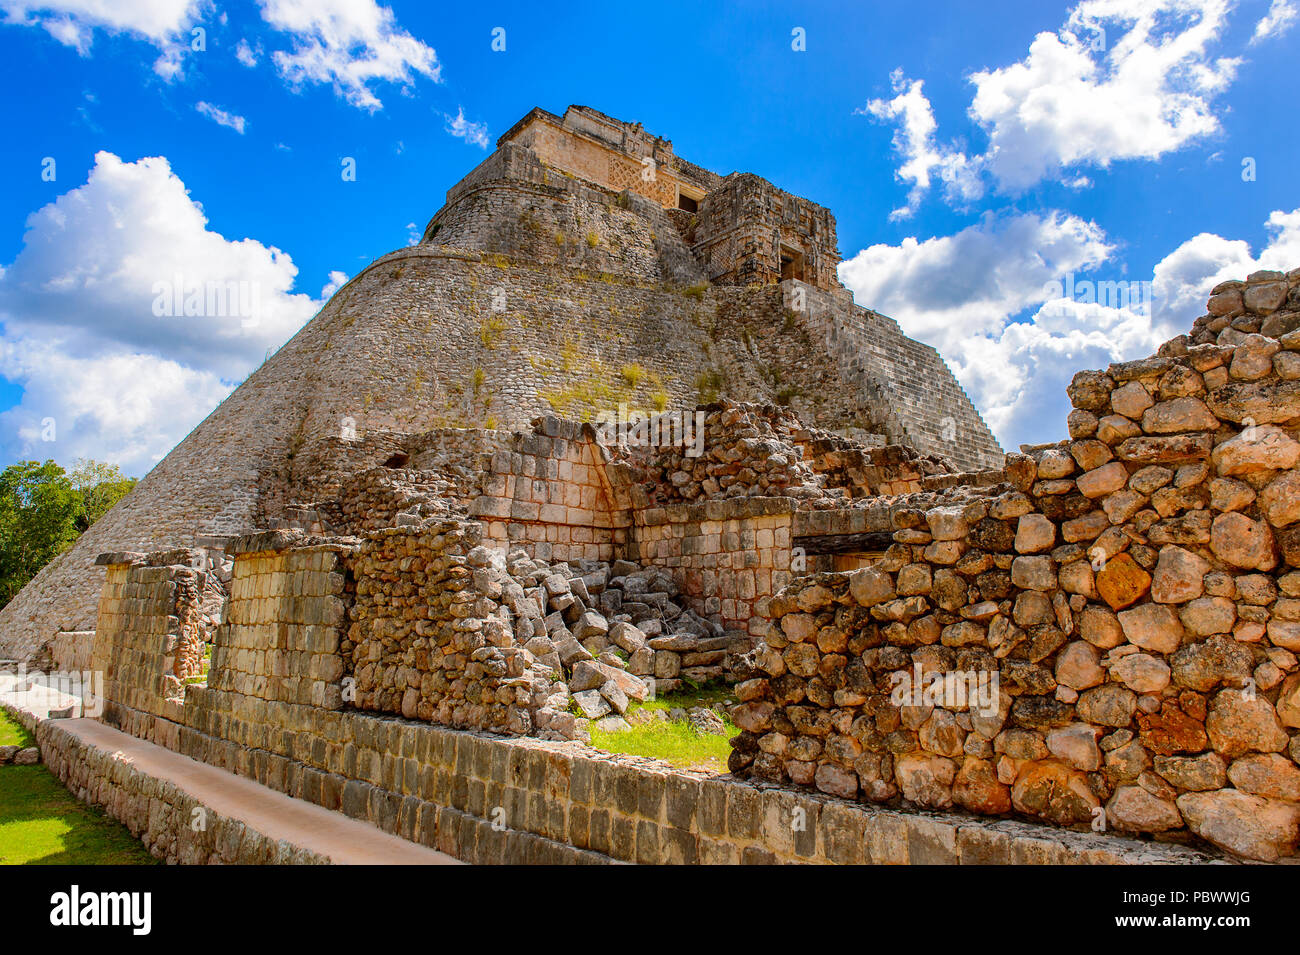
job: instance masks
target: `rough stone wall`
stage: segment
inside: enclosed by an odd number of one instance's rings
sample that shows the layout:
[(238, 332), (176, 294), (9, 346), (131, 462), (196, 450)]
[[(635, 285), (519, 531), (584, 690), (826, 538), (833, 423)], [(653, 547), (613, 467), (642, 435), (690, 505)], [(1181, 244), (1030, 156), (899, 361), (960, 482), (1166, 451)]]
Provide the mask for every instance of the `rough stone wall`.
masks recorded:
[[(1100, 816), (1111, 829), (1150, 834), (1191, 833), (1244, 856), (1268, 860), (1295, 853), (1300, 830), (1300, 593), (1300, 332), (1257, 334), (1285, 299), (1275, 275), (1227, 290), (1240, 327), (1199, 321), (1193, 335), (1217, 334), (1222, 345), (1175, 338), (1156, 357), (1078, 374), (1071, 385), (1070, 441), (1008, 457), (1005, 484), (953, 489), (939, 507), (922, 495), (899, 500), (890, 513), (894, 543), (874, 567), (801, 579), (768, 602), (773, 625), (757, 655), (752, 679), (736, 688), (743, 701), (733, 767), (842, 795), (998, 815), (1013, 812), (1058, 825), (1088, 825)], [(962, 680), (988, 680), (997, 675), (996, 705), (978, 710), (958, 693)], [(895, 695), (893, 690), (950, 673), (961, 679), (929, 696)], [(1247, 304), (1250, 288), (1270, 287), (1261, 315)], [(1286, 317), (1270, 321), (1269, 330), (1285, 330)], [(1300, 284), (1300, 271), (1279, 284)]]
[(656, 204), (564, 180), (552, 186), (556, 173), (541, 171), (544, 183), (524, 182), (517, 179), (486, 180), (463, 192), (432, 219), (425, 233), (430, 245), (499, 252), (538, 265), (554, 265), (597, 274), (606, 273), (645, 282), (687, 286), (707, 281), (706, 276), (666, 214)]
[(446, 479), (440, 470), (378, 467), (362, 471), (342, 483), (336, 507), (339, 533), (358, 534), (394, 526), (406, 519), (415, 524), (421, 518), (434, 516), (445, 517), (456, 511), (463, 513), (460, 490), (453, 482)]
[(532, 714), (541, 701), (534, 701), (532, 683), (524, 676), (532, 657), (514, 643), (513, 612), (523, 613), (524, 592), (519, 587), (503, 588), (484, 560), (468, 556), (481, 542), (481, 527), (475, 523), (450, 521), (421, 528), (383, 530), (366, 539), (349, 563), (358, 585), (343, 650), (347, 673), (355, 677), (355, 706), (359, 709), (393, 713), (452, 726), (484, 728), (503, 732), (528, 733), (535, 726)]
[[(915, 814), (850, 804), (824, 796), (676, 770), (656, 761), (602, 753), (578, 744), (492, 737), (364, 713), (253, 699), (207, 687), (190, 687), (185, 726), (152, 717), (136, 720), (132, 731), (186, 755), (475, 864), (535, 864), (631, 862), (650, 864), (811, 863), (854, 864), (1186, 864), (1210, 861), (1204, 854), (1179, 847), (1147, 845), (1112, 836), (1050, 831), (1009, 821), (986, 822), (947, 813)], [(318, 857), (298, 857), (210, 814), (207, 832), (196, 834), (168, 818), (188, 820), (195, 806), (111, 754), (81, 745), (50, 719), (34, 727), (52, 769), (80, 798), (101, 805), (172, 862), (319, 862)], [(146, 795), (166, 805), (149, 803), (157, 818), (143, 812)], [(807, 821), (802, 832), (791, 823), (797, 816)]]
[(720, 620), (724, 628), (750, 633), (762, 632), (765, 601), (790, 579), (792, 502), (781, 498), (748, 498), (698, 504), (651, 508), (636, 513), (636, 523), (627, 548), (628, 558), (645, 565), (664, 567), (671, 571), (692, 609), (709, 618)]
[(726, 401), (702, 407), (697, 414), (654, 416), (637, 429), (629, 427), (626, 439), (628, 449), (611, 468), (611, 482), (627, 488), (632, 505), (641, 509), (702, 502), (711, 499), (757, 496), (816, 496), (819, 492), (812, 468), (802, 460), (802, 451), (792, 439), (799, 420), (782, 408), (739, 405)]

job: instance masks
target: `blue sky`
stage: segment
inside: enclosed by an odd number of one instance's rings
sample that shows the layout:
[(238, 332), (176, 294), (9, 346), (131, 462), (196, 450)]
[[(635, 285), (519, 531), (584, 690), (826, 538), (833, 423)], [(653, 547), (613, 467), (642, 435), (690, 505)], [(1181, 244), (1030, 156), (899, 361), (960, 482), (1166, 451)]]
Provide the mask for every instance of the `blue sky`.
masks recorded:
[[(0, 458), (96, 458), (141, 475), (316, 310), (331, 290), (374, 258), (411, 241), (441, 204), (444, 191), (485, 157), (498, 136), (533, 106), (590, 105), (671, 139), (678, 154), (720, 172), (750, 170), (835, 212), (845, 281), (861, 303), (897, 318), (907, 332), (939, 348), (1006, 447), (1064, 436), (1064, 386), (1073, 370), (1142, 355), (1191, 324), (1214, 281), (1262, 268), (1300, 267), (1300, 200), (1295, 181), (1300, 130), (1287, 116), (1294, 93), (1295, 0), (1084, 0), (1080, 3), (746, 4), (581, 5), (376, 3), (372, 0), (267, 0), (227, 3), (186, 0), (0, 0), (0, 84), (8, 141), (0, 159)], [(257, 290), (252, 319), (220, 322), (155, 313), (157, 281), (251, 283)], [(1093, 303), (1080, 290), (1091, 280), (1111, 283), (1129, 298)], [(504, 28), (505, 51), (492, 50), (494, 29)], [(355, 161), (355, 181), (341, 176), (345, 158)]]

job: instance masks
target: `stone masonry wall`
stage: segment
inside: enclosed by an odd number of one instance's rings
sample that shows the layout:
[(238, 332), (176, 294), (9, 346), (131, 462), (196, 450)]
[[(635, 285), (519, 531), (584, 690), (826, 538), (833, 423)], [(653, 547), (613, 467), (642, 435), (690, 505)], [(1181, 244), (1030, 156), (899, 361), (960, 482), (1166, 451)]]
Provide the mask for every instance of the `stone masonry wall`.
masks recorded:
[(333, 709), (342, 706), (341, 681), (345, 668), (342, 647), (343, 632), (353, 595), (345, 562), (350, 548), (336, 544), (306, 545), (283, 550), (281, 534), (257, 534), (241, 538), (231, 543), (229, 552), (235, 555), (226, 621), (216, 632), (208, 684), (258, 699), (287, 701)]
[[(651, 864), (807, 863), (872, 864), (1103, 864), (1196, 863), (1209, 861), (1205, 855), (1178, 847), (1152, 846), (1111, 836), (1051, 831), (1010, 821), (987, 823), (948, 813), (913, 814), (850, 804), (826, 796), (676, 770), (654, 760), (606, 754), (578, 744), (494, 737), (372, 714), (253, 699), (208, 687), (189, 687), (184, 726), (156, 717), (136, 721), (133, 732), (194, 758), (476, 864), (532, 864), (632, 862)], [(59, 741), (58, 721), (44, 721), (35, 732), (53, 768), (81, 798), (97, 802), (130, 826), (140, 793), (168, 800), (158, 785), (108, 754), (71, 749)], [(232, 855), (234, 832), (209, 817), (208, 838), (225, 833), (215, 854), (208, 843), (174, 855), (175, 861), (289, 862), (319, 860), (286, 857), (253, 838), (247, 851)], [(796, 815), (807, 821), (802, 832), (792, 825)], [(151, 838), (167, 838), (160, 826)]]
[(763, 632), (766, 600), (790, 579), (792, 503), (786, 498), (740, 498), (693, 505), (676, 505), (639, 511), (627, 550), (627, 558), (647, 566), (667, 567), (693, 610), (711, 619), (719, 619), (724, 628), (755, 634)]
[(709, 193), (701, 204), (697, 223), (691, 232), (694, 253), (704, 265), (710, 281), (731, 285), (770, 284), (782, 280), (781, 259), (785, 247), (803, 256), (803, 278), (814, 287), (843, 293), (837, 274), (839, 260), (835, 220), (827, 208), (784, 191), (753, 174), (731, 174)]
[[(122, 823), (154, 856), (170, 864), (200, 865), (214, 863), (246, 865), (289, 864), (322, 864), (330, 861), (313, 852), (270, 838), (238, 820), (213, 812), (167, 780), (158, 780), (134, 766), (128, 757), (89, 745), (60, 726), (58, 720), (34, 721), (32, 728), (42, 747), (42, 755), (50, 771), (81, 801), (101, 808), (111, 817)], [(205, 826), (197, 828), (191, 825), (196, 809), (204, 813)]]
[[(1300, 334), (1273, 320), (1279, 339), (1257, 333), (1288, 297), (1272, 293), (1262, 305), (1250, 288), (1300, 283), (1299, 271), (1284, 279), (1269, 274), (1228, 290), (1241, 327), (1220, 344), (1175, 338), (1156, 357), (1078, 374), (1071, 385), (1070, 441), (1008, 457), (1005, 484), (953, 490), (944, 506), (896, 506), (891, 514), (894, 544), (872, 568), (800, 579), (769, 602), (773, 625), (757, 654), (753, 678), (741, 685), (733, 768), (811, 786), (843, 796), (1000, 815), (1012, 812), (1062, 826), (1090, 825), (1099, 816), (1109, 828), (1165, 837), (1189, 834), (1253, 859), (1294, 855), (1300, 835), (1300, 445)], [(997, 677), (993, 706), (977, 707), (962, 693)], [(955, 675), (927, 696), (933, 673)]]
[(490, 455), (482, 482), (482, 493), (469, 508), (469, 514), (483, 521), (485, 541), (508, 547), (520, 547), (542, 560), (612, 560), (624, 541), (630, 517), (611, 486), (604, 470), (608, 452), (597, 443), (592, 427), (546, 415), (532, 432), (515, 433), (504, 447)]
[(193, 551), (157, 555), (150, 565), (140, 554), (105, 554), (106, 580), (100, 606), (92, 658), (93, 669), (103, 673), (105, 699), (148, 713), (179, 720), (184, 694), (184, 679), (199, 671), (202, 639), (197, 616), (202, 599), (202, 573), (188, 564), (168, 563), (189, 558)]
[(493, 574), (477, 523), (450, 521), (414, 528), (395, 528), (370, 535), (348, 562), (356, 581), (356, 597), (342, 649), (347, 673), (355, 679), (355, 705), (358, 709), (392, 713), (453, 726), (488, 728), (501, 732), (528, 733), (534, 729), (534, 715), (546, 694), (534, 700), (533, 683), (527, 672), (533, 658), (514, 639), (514, 615), (524, 615), (525, 592), (517, 585), (503, 584), (500, 574)]

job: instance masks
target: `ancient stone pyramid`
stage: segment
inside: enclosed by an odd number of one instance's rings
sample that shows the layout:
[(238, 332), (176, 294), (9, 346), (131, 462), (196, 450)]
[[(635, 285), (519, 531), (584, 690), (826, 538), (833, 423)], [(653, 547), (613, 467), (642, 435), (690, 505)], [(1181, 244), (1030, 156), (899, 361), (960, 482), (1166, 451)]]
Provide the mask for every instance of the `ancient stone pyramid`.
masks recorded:
[(0, 657), (30, 658), (60, 630), (92, 630), (104, 572), (93, 563), (101, 552), (195, 546), (270, 525), (294, 502), (314, 500), (316, 489), (392, 453), (391, 434), (444, 427), (519, 428), (543, 411), (586, 420), (625, 407), (650, 411), (691, 408), (720, 396), (791, 407), (806, 424), (851, 434), (864, 444), (907, 444), (963, 470), (1001, 466), (1003, 451), (936, 350), (904, 337), (894, 320), (857, 306), (837, 278), (835, 219), (828, 210), (747, 173), (719, 176), (675, 156), (670, 142), (588, 108), (573, 106), (561, 117), (535, 109), (501, 137), (496, 151), (452, 189), (418, 245), (383, 255), (338, 291), (316, 317), (243, 383), (72, 548), (43, 570), (0, 614)]

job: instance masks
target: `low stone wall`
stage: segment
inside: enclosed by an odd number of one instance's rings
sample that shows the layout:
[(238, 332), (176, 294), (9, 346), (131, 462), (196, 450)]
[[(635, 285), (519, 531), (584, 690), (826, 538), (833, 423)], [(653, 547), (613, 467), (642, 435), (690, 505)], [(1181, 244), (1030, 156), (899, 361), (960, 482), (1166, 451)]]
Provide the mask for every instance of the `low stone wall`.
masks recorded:
[(507, 546), (524, 548), (530, 555), (546, 561), (613, 560), (631, 521), (624, 504), (621, 508), (605, 474), (606, 451), (597, 444), (592, 427), (548, 416), (540, 419), (532, 433), (515, 433), (509, 447), (490, 455), (490, 472), (483, 477), (483, 494), (470, 506), (470, 514), (484, 521), (485, 539)]
[[(58, 720), (42, 720), (34, 725), (48, 767), (79, 800), (103, 809), (106, 814), (122, 823), (155, 857), (174, 864), (327, 864), (330, 860), (314, 852), (266, 836), (242, 822), (216, 813), (170, 782), (153, 777), (134, 767), (128, 757), (90, 745), (58, 725)], [(203, 812), (204, 826), (192, 827), (195, 810)]]
[[(1249, 331), (1264, 324), (1236, 288), (1225, 291), (1238, 315), (1212, 345), (1174, 339), (1156, 357), (1077, 375), (1071, 386), (1070, 441), (1007, 457), (1006, 483), (955, 491), (944, 506), (891, 506), (893, 544), (873, 568), (801, 579), (768, 602), (773, 624), (756, 656), (754, 677), (737, 688), (743, 701), (732, 767), (759, 776), (809, 785), (845, 797), (940, 808), (955, 805), (992, 816), (1014, 812), (1060, 826), (1100, 824), (1126, 832), (1189, 833), (1248, 857), (1269, 860), (1295, 853), (1300, 832), (1300, 474), (1300, 331), (1275, 339)], [(991, 686), (991, 706), (980, 708), (962, 693)]]
[(204, 687), (191, 687), (186, 727), (142, 714), (131, 731), (208, 763), (475, 864), (512, 863), (535, 864), (633, 862), (656, 864), (791, 863), (890, 864), (1188, 864), (1212, 861), (1206, 854), (1175, 846), (1156, 846), (1118, 837), (1060, 831), (1008, 820), (990, 821), (949, 813), (915, 813), (849, 804), (823, 795), (675, 770), (655, 760), (607, 754), (579, 744), (493, 736), (370, 714), (256, 700)]
[(338, 543), (285, 547), (298, 539), (270, 532), (237, 538), (228, 549), (235, 556), (226, 621), (215, 633), (208, 683), (253, 697), (335, 708), (342, 706), (342, 685), (345, 663), (341, 642), (353, 593), (344, 562), (351, 549)]
[[(346, 672), (355, 678), (355, 707), (455, 725), (488, 728), (517, 733), (533, 731), (537, 706), (528, 669), (533, 657), (515, 639), (514, 614), (525, 617), (525, 592), (499, 569), (489, 566), (490, 554), (480, 546), (483, 528), (476, 522), (449, 521), (418, 528), (398, 528), (377, 532), (366, 539), (348, 564), (358, 586), (343, 649)], [(531, 615), (540, 618), (544, 609), (533, 606)]]

